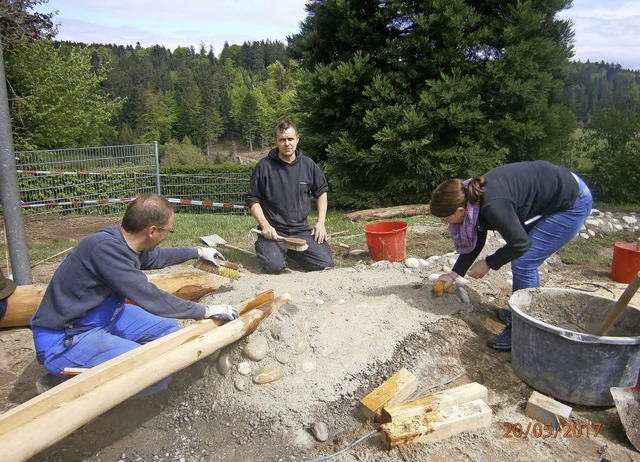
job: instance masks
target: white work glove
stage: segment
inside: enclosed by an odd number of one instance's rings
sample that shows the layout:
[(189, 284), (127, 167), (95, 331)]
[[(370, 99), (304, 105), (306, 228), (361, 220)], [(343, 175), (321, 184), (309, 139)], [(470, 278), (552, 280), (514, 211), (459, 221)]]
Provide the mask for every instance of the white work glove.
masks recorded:
[(206, 305), (205, 318), (213, 318), (222, 320), (227, 321), (231, 321), (237, 318), (239, 315), (237, 308), (231, 305)]
[(198, 247), (198, 253), (199, 257), (212, 263), (217, 266), (219, 265), (216, 259), (225, 260), (227, 259), (217, 250), (213, 248), (209, 247)]

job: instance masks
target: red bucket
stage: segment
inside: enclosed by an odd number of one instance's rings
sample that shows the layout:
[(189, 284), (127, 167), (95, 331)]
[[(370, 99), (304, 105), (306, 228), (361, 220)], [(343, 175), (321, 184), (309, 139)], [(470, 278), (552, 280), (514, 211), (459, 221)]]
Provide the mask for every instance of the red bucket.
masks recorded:
[(386, 260), (393, 262), (405, 259), (406, 241), (406, 232), (408, 225), (406, 222), (394, 221), (382, 221), (369, 224), (363, 227), (369, 252), (372, 259), (377, 261)]
[(614, 246), (611, 270), (610, 276), (614, 281), (624, 283), (630, 283), (633, 278), (640, 270), (640, 251), (637, 250), (638, 246), (636, 243), (615, 242)]

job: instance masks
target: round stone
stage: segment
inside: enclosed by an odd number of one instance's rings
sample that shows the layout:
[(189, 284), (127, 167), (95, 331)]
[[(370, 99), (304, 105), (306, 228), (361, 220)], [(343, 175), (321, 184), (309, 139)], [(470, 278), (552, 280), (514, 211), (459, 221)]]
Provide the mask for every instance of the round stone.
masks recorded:
[(242, 375), (250, 375), (252, 371), (252, 369), (251, 364), (245, 361), (238, 363), (237, 368), (238, 372)]

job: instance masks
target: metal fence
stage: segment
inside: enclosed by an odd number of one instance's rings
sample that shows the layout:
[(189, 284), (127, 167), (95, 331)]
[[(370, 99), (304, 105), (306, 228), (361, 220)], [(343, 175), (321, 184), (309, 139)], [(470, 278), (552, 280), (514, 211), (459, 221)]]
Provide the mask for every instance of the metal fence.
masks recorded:
[(167, 197), (178, 212), (245, 214), (244, 193), (248, 188), (250, 173), (227, 173), (199, 175), (160, 175), (157, 142), (146, 144), (16, 152), (16, 163), (22, 207), (25, 214), (66, 213), (89, 214), (119, 214), (136, 195), (154, 192)]

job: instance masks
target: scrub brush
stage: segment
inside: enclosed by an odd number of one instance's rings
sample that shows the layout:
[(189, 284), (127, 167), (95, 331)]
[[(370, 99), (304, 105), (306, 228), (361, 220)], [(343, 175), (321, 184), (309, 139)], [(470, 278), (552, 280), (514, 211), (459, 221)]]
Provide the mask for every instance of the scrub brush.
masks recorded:
[(204, 271), (222, 276), (231, 279), (239, 279), (242, 275), (239, 270), (240, 266), (238, 264), (222, 260), (216, 260), (220, 266), (217, 266), (213, 263), (203, 259), (198, 258), (194, 264), (194, 267)]

